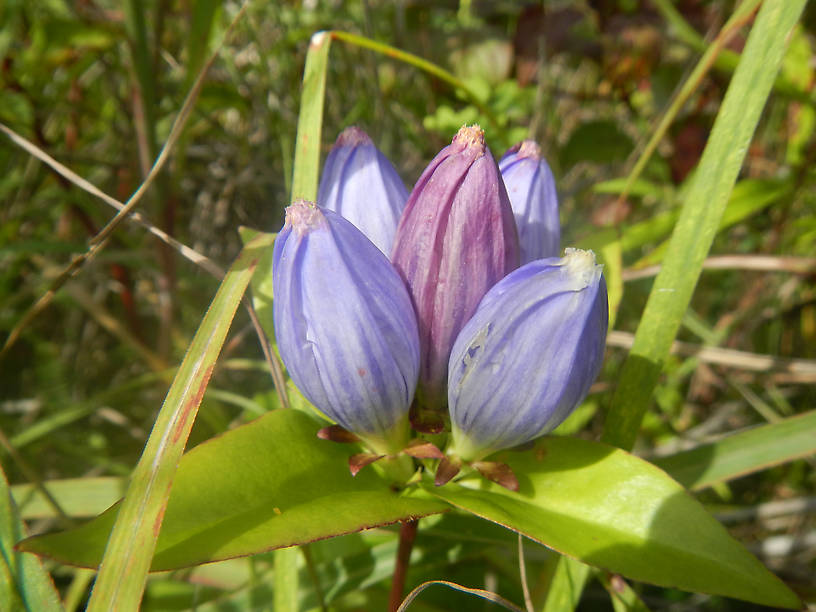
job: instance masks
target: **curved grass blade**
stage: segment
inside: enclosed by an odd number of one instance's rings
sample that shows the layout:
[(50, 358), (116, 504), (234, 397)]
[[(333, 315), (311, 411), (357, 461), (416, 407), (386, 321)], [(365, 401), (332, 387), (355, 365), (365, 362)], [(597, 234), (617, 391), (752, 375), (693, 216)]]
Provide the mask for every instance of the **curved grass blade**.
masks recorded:
[(348, 32), (333, 30), (331, 34), (332, 38), (363, 48), (371, 50), (382, 55), (402, 62), (428, 73), (451, 86), (455, 89), (459, 89), (476, 108), (496, 126), (500, 123), (492, 110), (483, 104), (479, 95), (466, 83), (450, 72), (429, 61), (418, 56), (395, 47), (375, 41), (366, 37)]
[(227, 273), (193, 340), (172, 384), (138, 464), (135, 469), (107, 547), (88, 607), (89, 611), (137, 609), (141, 598), (175, 473), (202, 398), (232, 320), (259, 258), (272, 243), (271, 236), (261, 235), (243, 249)]
[(661, 271), (655, 281), (637, 331), (633, 347), (623, 366), (607, 418), (603, 440), (627, 449), (633, 446), (639, 428), (684, 313), (689, 303), (705, 258), (708, 253), (749, 144), (779, 68), (789, 33), (796, 23), (804, 7), (804, 0), (767, 0), (762, 6), (749, 36), (741, 61), (727, 91), (671, 239)]
[(411, 591), (398, 608), (397, 612), (406, 612), (409, 606), (419, 595), (423, 591), (427, 588), (434, 585), (439, 585), (446, 586), (452, 589), (481, 598), (494, 603), (505, 609), (515, 612), (526, 612), (511, 602), (492, 592), (481, 589), (465, 587), (453, 582), (442, 580), (434, 580), (422, 583)]
[(699, 490), (712, 485), (804, 457), (816, 454), (816, 410), (807, 413), (731, 435), (719, 441), (669, 456), (656, 459), (652, 462), (665, 470), (680, 483), (692, 490)]

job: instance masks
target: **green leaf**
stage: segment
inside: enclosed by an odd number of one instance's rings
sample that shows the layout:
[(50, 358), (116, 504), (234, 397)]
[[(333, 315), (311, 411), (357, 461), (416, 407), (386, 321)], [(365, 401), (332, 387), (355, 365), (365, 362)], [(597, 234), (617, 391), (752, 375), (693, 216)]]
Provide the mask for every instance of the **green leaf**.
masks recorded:
[(738, 542), (679, 485), (658, 468), (619, 449), (579, 439), (544, 438), (534, 450), (524, 453), (503, 453), (495, 457), (511, 466), (519, 481), (519, 492), (515, 493), (482, 479), (460, 481), (460, 486), (427, 487), (428, 492), (462, 509), (512, 529), (566, 555), (636, 580), (690, 591), (717, 594), (769, 605), (794, 608), (801, 606), (797, 597)]
[[(355, 448), (317, 439), (316, 433), (321, 424), (297, 410), (276, 410), (261, 418), (204, 443), (184, 455), (178, 468), (153, 559), (152, 570), (172, 569), (295, 545), (412, 518), (446, 511), (450, 507), (436, 500), (419, 498), (394, 492), (389, 483), (372, 468), (366, 468), (355, 477), (350, 476), (346, 461)], [(114, 507), (99, 517), (73, 530), (27, 539), (19, 545), (24, 550), (50, 556), (61, 562), (89, 567), (97, 565), (118, 509)]]
[(653, 462), (666, 471), (679, 482), (690, 489), (698, 490), (715, 484), (816, 453), (816, 410), (805, 414), (789, 418), (779, 422), (750, 429), (727, 437), (719, 441), (669, 456), (657, 459)]
[(779, 67), (788, 35), (804, 8), (804, 0), (769, 0), (763, 3), (747, 41), (740, 63), (727, 91), (668, 247), (662, 268), (655, 280), (635, 336), (634, 344), (622, 368), (607, 419), (603, 440), (625, 448), (632, 447), (681, 321), (689, 303), (752, 137)]
[(0, 610), (27, 610), (39, 612), (47, 612), (63, 610), (55, 588), (48, 574), (43, 568), (40, 560), (14, 550), (14, 543), (24, 535), (24, 527), (20, 519), (3, 470), (0, 467)]

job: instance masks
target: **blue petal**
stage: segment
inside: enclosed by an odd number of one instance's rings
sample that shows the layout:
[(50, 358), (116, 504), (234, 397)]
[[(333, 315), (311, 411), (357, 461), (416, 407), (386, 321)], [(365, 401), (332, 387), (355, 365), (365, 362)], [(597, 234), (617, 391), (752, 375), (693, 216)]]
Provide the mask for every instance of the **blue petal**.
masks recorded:
[(321, 207), (334, 211), (353, 223), (360, 230), (386, 255), (390, 253), (399, 219), (408, 197), (408, 192), (392, 164), (376, 147), (362, 130), (353, 126), (341, 133), (325, 162), (318, 193), (318, 202)]
[(493, 451), (522, 444), (552, 430), (563, 421), (585, 396), (601, 368), (608, 322), (606, 287), (600, 269), (589, 252), (569, 250), (565, 259), (549, 258), (529, 263), (506, 277), (489, 291), (455, 342), (450, 358), (448, 396), (454, 435), (454, 448), (466, 459), (477, 459)]
[(522, 263), (527, 263), (541, 258), (558, 256), (560, 252), (560, 226), (557, 195), (554, 178), (551, 170), (535, 142), (528, 140), (510, 149), (498, 163), (510, 199), (519, 233)]
[(287, 222), (275, 243), (273, 261), (274, 298), (273, 304), (276, 335), (281, 357), (294, 382), (312, 404), (343, 427), (365, 438), (395, 440), (393, 428), (407, 426), (405, 420), (415, 390), (419, 365), (419, 343), (415, 315), (405, 286), (385, 255), (354, 226), (339, 215), (302, 202), (287, 209)]

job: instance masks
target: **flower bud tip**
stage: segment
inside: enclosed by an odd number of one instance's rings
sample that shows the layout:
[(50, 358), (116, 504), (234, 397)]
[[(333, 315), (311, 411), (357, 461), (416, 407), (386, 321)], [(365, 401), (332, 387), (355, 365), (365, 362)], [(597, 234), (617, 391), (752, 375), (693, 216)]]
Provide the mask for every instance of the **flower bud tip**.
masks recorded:
[(365, 131), (356, 126), (350, 126), (343, 130), (339, 135), (335, 143), (334, 147), (345, 146), (355, 146), (373, 144), (371, 139)]
[(451, 143), (459, 143), (466, 147), (479, 147), (483, 149), (485, 145), (484, 138), (484, 132), (478, 124), (475, 124), (471, 126), (462, 126), (454, 137)]
[(541, 158), (541, 151), (539, 145), (534, 141), (529, 139), (523, 141), (519, 146), (517, 153), (517, 158), (528, 158), (538, 160)]
[(324, 218), (322, 214), (314, 203), (304, 200), (297, 200), (287, 208), (285, 214), (285, 226), (290, 226), (300, 237), (310, 231), (319, 227), (324, 223)]
[(588, 286), (596, 280), (601, 273), (602, 266), (596, 264), (596, 260), (594, 252), (590, 250), (584, 250), (573, 248), (566, 248), (564, 258), (562, 259), (563, 265), (567, 273), (576, 283), (576, 290), (582, 289)]

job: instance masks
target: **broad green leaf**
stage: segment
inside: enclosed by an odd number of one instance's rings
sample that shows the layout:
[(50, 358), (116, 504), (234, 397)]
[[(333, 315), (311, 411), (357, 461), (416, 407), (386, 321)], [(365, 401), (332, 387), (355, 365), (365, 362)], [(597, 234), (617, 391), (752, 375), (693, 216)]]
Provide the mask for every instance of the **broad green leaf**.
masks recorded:
[(728, 480), (816, 453), (816, 410), (778, 422), (750, 429), (727, 437), (719, 441), (669, 456), (656, 459), (654, 463), (666, 471), (679, 482), (690, 489), (697, 490)]
[(512, 467), (520, 483), (520, 491), (515, 493), (481, 479), (460, 481), (460, 486), (427, 487), (428, 492), (460, 508), (519, 532), (563, 554), (636, 580), (690, 591), (717, 594), (769, 605), (794, 608), (801, 606), (798, 598), (739, 543), (678, 484), (658, 468), (619, 449), (579, 439), (544, 438), (534, 450), (524, 453), (504, 453), (496, 457)]
[[(298, 410), (276, 410), (261, 418), (204, 443), (185, 454), (178, 467), (153, 558), (152, 570), (172, 569), (300, 544), (411, 518), (447, 511), (448, 505), (432, 499), (421, 499), (394, 492), (389, 483), (370, 466), (353, 478), (348, 471), (347, 460), (354, 447), (316, 439), (320, 423)], [(62, 562), (89, 567), (97, 565), (118, 509), (114, 507), (99, 517), (73, 530), (27, 539), (20, 545), (22, 549), (50, 556)]]
[(655, 280), (637, 330), (633, 346), (622, 368), (607, 419), (603, 440), (625, 448), (632, 448), (653, 392), (710, 248), (758, 121), (779, 68), (789, 32), (796, 23), (805, 4), (804, 0), (767, 0), (762, 5), (749, 35), (741, 60), (727, 91), (671, 238), (661, 270)]
[(25, 532), (4, 473), (0, 467), (0, 610), (25, 610), (33, 612), (55, 612), (63, 609), (59, 597), (49, 575), (43, 568), (39, 559), (20, 553), (14, 549), (15, 542), (24, 536)]
[(227, 273), (199, 327), (169, 390), (139, 462), (134, 471), (122, 504), (106, 514), (109, 528), (116, 522), (108, 540), (109, 529), (100, 534), (97, 543), (103, 547), (105, 556), (89, 602), (88, 610), (135, 609), (141, 597), (177, 467), (196, 417), (197, 412), (232, 320), (260, 256), (272, 243), (272, 236), (262, 234), (243, 249)]

